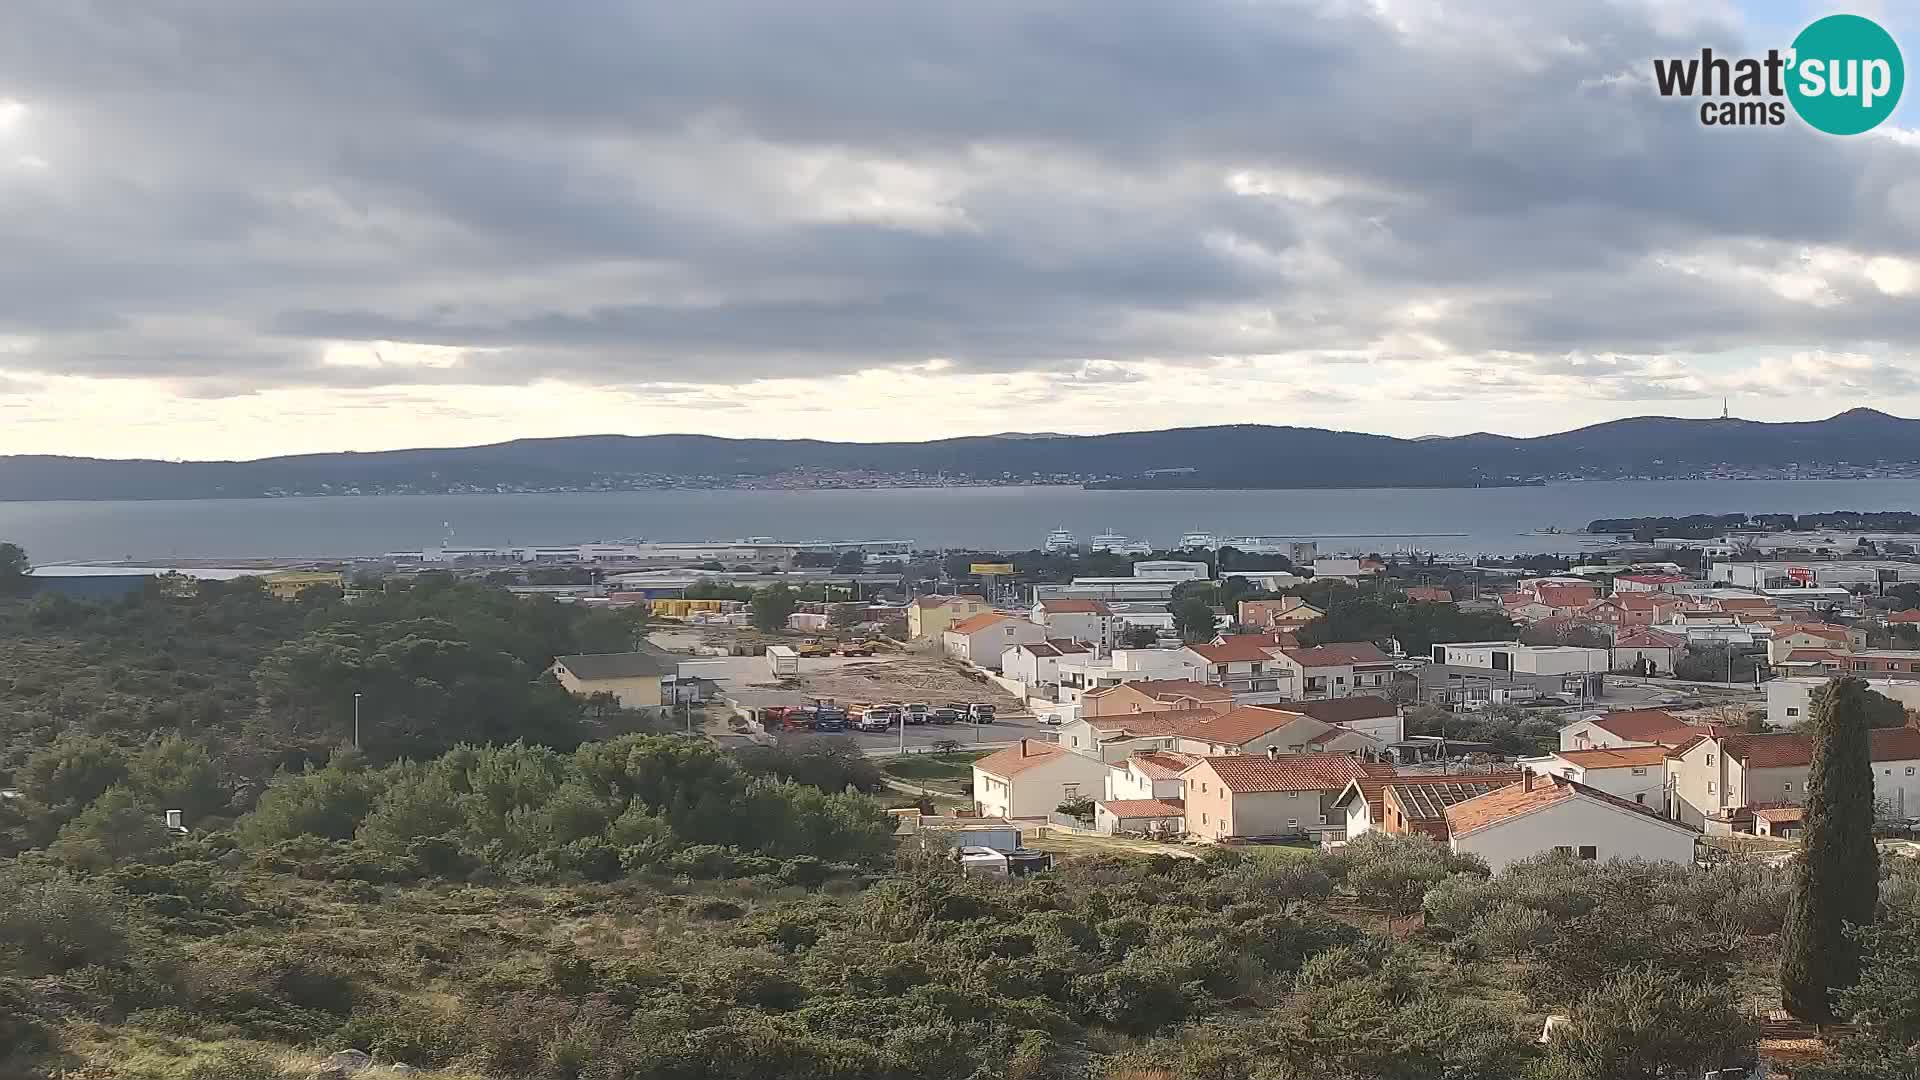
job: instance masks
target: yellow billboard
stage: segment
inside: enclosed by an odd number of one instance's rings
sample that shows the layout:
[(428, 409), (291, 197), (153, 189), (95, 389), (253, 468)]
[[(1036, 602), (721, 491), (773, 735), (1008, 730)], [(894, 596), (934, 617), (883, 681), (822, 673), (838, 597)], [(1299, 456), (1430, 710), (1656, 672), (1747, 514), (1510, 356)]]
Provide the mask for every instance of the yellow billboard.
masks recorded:
[(973, 563), (971, 567), (971, 574), (978, 576), (1012, 575), (1015, 567), (1010, 563)]

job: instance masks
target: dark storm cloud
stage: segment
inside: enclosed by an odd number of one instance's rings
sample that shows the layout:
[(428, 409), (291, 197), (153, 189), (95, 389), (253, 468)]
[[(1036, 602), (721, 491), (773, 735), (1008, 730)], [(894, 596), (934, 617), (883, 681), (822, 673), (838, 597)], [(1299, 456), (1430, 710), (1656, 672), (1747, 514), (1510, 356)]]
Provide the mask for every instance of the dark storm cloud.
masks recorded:
[[(1211, 364), (1221, 354), (1382, 349), (1409, 302), (1446, 302), (1418, 331), (1476, 360), (1481, 387), (1537, 386), (1537, 363), (1606, 397), (1668, 397), (1681, 382), (1600, 364), (1553, 370), (1554, 356), (1920, 341), (1915, 299), (1836, 279), (1825, 306), (1785, 298), (1755, 275), (1811, 244), (1914, 259), (1920, 252), (1920, 149), (1882, 138), (1826, 139), (1800, 129), (1713, 131), (1648, 88), (1649, 57), (1752, 47), (1734, 24), (1664, 5), (1492, 2), (1413, 6), (1232, 0), (723, 3), (342, 2), (299, 9), (234, 0), (162, 0), (130, 6), (19, 0), (0, 8), (0, 94), (30, 111), (0, 142), (0, 332), (31, 341), (15, 369), (208, 380), (225, 393), (283, 384), (518, 383), (554, 376), (613, 386), (820, 374), (945, 358), (953, 371), (1036, 371), (1116, 382), (1130, 376), (1087, 361)], [(323, 365), (329, 342), (397, 341), (475, 349), (452, 368)], [(1671, 256), (1705, 256), (1711, 272), (1677, 270)]]

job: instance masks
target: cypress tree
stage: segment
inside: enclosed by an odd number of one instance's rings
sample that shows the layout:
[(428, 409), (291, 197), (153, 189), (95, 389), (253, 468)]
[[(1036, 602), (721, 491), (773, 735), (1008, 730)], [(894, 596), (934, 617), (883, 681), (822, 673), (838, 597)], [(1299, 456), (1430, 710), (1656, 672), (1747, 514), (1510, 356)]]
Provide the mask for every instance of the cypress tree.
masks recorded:
[(1820, 690), (1809, 723), (1812, 753), (1806, 797), (1803, 849), (1793, 867), (1793, 884), (1783, 932), (1779, 977), (1785, 1010), (1807, 1021), (1834, 1020), (1834, 991), (1851, 986), (1860, 977), (1860, 947), (1846, 932), (1846, 926), (1871, 924), (1877, 906), (1879, 858), (1872, 833), (1874, 814), (1874, 788), (1864, 681), (1839, 675)]

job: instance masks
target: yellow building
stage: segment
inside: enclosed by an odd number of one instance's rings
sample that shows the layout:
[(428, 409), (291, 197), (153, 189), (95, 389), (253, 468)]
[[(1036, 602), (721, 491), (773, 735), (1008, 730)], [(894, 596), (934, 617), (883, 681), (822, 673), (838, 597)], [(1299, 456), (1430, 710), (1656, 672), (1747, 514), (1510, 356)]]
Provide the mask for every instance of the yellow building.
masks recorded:
[(551, 670), (561, 685), (571, 693), (584, 696), (602, 693), (611, 693), (624, 709), (659, 709), (663, 707), (662, 678), (673, 673), (673, 667), (656, 654), (648, 652), (588, 654), (556, 657)]
[(261, 579), (263, 586), (270, 595), (283, 600), (295, 600), (303, 589), (315, 586), (327, 586), (344, 589), (346, 579), (340, 571), (314, 571), (288, 570), (264, 574)]
[(974, 616), (991, 610), (984, 598), (970, 594), (954, 595), (931, 595), (918, 597), (908, 606), (908, 628), (910, 638), (917, 640), (929, 639), (943, 640), (945, 632), (954, 625)]

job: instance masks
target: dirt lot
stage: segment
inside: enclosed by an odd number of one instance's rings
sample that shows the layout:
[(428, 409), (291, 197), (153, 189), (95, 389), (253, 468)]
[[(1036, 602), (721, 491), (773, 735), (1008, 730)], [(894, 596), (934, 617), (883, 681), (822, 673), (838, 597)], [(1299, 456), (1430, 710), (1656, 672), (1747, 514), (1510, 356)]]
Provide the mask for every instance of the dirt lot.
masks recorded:
[(828, 670), (804, 671), (797, 680), (788, 680), (794, 687), (812, 695), (850, 702), (925, 702), (933, 706), (983, 702), (993, 703), (1004, 714), (1023, 710), (1022, 704), (985, 678), (976, 676), (947, 659), (916, 655), (898, 655), (870, 660), (855, 660)]

